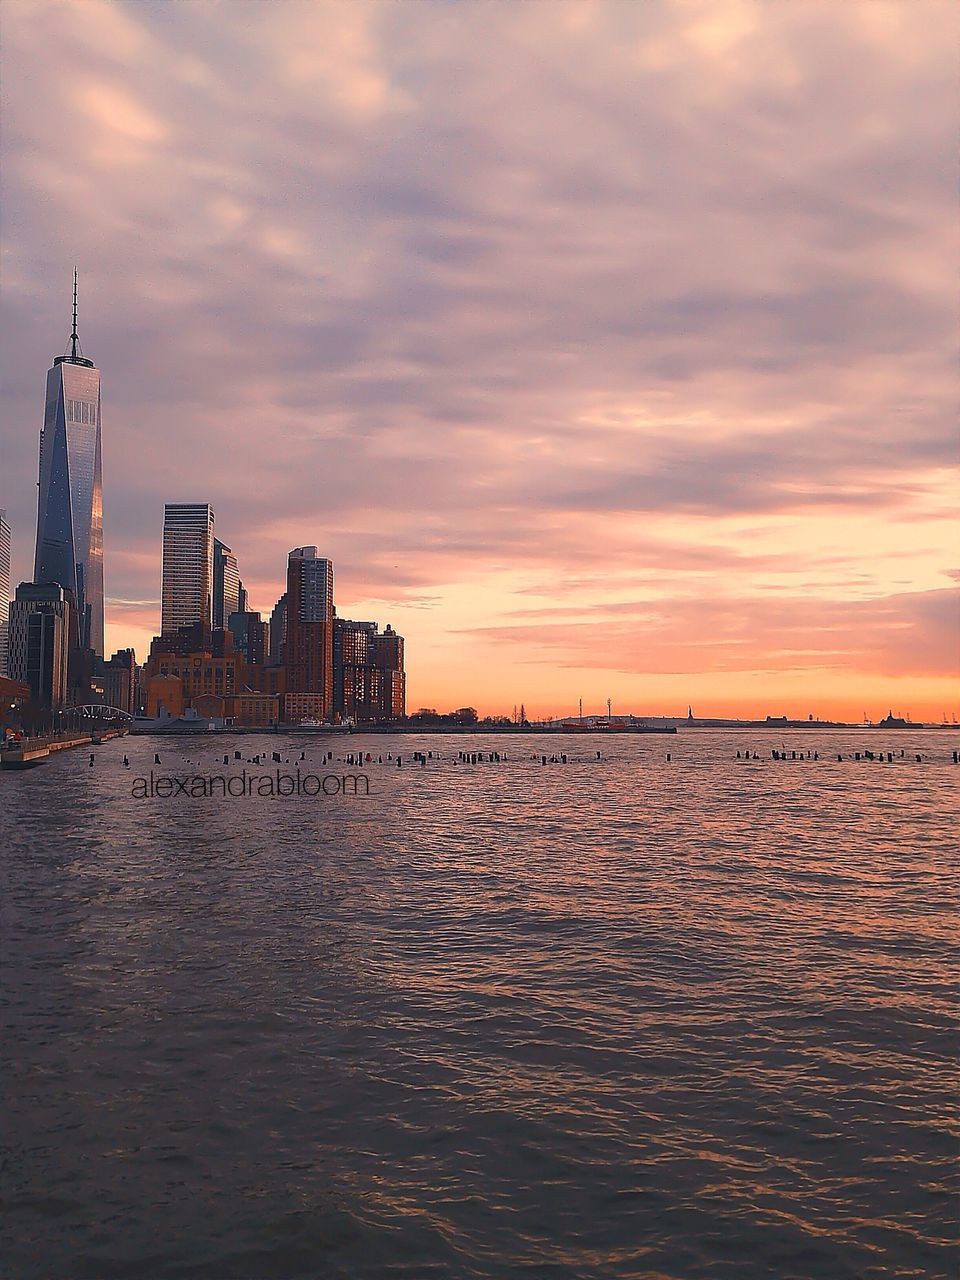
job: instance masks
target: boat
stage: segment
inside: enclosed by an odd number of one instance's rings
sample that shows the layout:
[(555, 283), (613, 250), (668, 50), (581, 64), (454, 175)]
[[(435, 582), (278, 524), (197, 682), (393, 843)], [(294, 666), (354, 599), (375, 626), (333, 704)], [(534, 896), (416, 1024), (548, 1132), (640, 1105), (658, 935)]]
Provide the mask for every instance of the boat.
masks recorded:
[(886, 716), (876, 724), (868, 727), (888, 729), (919, 729), (928, 727), (923, 723), (910, 721), (909, 716), (905, 717), (898, 715), (895, 716), (891, 709)]
[(9, 769), (25, 769), (34, 767), (44, 762), (50, 755), (49, 747), (45, 743), (32, 744), (21, 742), (6, 747), (0, 750), (0, 768)]
[(171, 717), (162, 706), (158, 717), (137, 716), (132, 720), (129, 732), (134, 735), (181, 734), (205, 734), (226, 731), (226, 726), (220, 721), (198, 716), (194, 709), (188, 708), (179, 716)]
[(338, 734), (350, 733), (352, 729), (352, 724), (348, 722), (334, 724), (313, 719), (306, 719), (292, 724), (283, 726), (284, 731)]

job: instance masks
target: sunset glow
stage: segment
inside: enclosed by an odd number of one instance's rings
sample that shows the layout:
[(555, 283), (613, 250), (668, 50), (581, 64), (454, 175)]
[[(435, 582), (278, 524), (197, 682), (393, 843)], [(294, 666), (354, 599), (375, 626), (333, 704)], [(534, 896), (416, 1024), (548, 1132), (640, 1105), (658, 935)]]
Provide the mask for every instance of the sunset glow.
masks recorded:
[(268, 616), (283, 588), (287, 551), (310, 542), (335, 563), (338, 613), (388, 622), (407, 638), (407, 705), (544, 715), (606, 709), (664, 714), (878, 717), (891, 710), (923, 721), (957, 713), (956, 374), (954, 132), (956, 10), (941, 0), (771, 3), (755, 1), (497, 3), (109, 4), (13, 4), (6, 10), (4, 312), (6, 367), (0, 496), (13, 529), (13, 582), (32, 576), (42, 372), (67, 340), (73, 263), (81, 278), (81, 338), (102, 372), (107, 651), (133, 644), (141, 661), (159, 627), (160, 539), (164, 502), (211, 502), (256, 609)]

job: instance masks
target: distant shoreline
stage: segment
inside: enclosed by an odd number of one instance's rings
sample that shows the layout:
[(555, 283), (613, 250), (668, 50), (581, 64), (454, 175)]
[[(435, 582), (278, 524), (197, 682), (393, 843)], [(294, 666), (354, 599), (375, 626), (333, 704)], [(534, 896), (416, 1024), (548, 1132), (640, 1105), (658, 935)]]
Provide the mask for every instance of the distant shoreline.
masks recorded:
[(885, 730), (890, 733), (960, 730), (960, 726), (945, 724), (911, 724), (891, 726), (876, 724), (805, 721), (735, 721), (711, 723), (684, 722), (680, 725), (662, 727), (624, 726), (597, 727), (475, 726), (438, 725), (434, 726), (380, 725), (359, 726), (347, 732), (338, 727), (304, 727), (297, 725), (257, 726), (233, 726), (211, 729), (152, 729), (140, 728), (129, 731), (131, 736), (166, 737), (220, 737), (228, 735), (266, 735), (291, 734), (302, 737), (335, 735), (339, 737), (372, 736), (456, 736), (471, 735), (508, 736), (592, 737), (675, 736), (679, 729), (700, 731), (763, 730), (771, 732), (787, 730), (819, 730), (848, 732)]

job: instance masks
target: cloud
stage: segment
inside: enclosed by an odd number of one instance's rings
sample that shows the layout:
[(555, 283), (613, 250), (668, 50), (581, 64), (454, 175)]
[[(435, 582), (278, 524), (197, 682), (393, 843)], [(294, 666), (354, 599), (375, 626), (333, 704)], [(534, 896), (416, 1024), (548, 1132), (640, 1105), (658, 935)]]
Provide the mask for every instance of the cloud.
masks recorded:
[[(120, 601), (156, 597), (163, 501), (208, 498), (262, 609), (280, 594), (287, 548), (315, 541), (335, 557), (344, 611), (385, 600), (408, 603), (412, 666), (428, 645), (455, 649), (473, 622), (464, 590), (506, 625), (518, 606), (563, 609), (569, 582), (589, 583), (586, 606), (606, 604), (631, 577), (638, 597), (695, 598), (713, 572), (737, 599), (817, 597), (834, 606), (840, 584), (873, 601), (937, 590), (946, 567), (957, 405), (955, 307), (945, 261), (955, 256), (952, 152), (956, 121), (953, 9), (935, 0), (910, 4), (671, 0), (466, 5), (378, 3), (162, 4), (34, 2), (5, 13), (4, 296), (7, 401), (0, 494), (14, 521), (15, 568), (29, 572), (43, 370), (67, 337), (69, 272), (81, 266), (81, 339), (103, 371), (107, 588)], [(845, 632), (850, 659), (873, 662)], [(831, 663), (839, 642), (816, 631)]]

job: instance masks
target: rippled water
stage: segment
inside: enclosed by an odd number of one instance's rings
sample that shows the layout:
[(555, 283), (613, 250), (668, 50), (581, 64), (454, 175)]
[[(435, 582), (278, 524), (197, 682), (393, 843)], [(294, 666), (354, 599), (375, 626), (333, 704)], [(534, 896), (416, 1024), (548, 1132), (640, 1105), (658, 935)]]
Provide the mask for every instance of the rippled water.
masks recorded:
[[(955, 842), (960, 804), (952, 735), (856, 733), (681, 733), (675, 738), (495, 738), (130, 740), (66, 754), (35, 771), (0, 776), (5, 1084), (6, 1275), (18, 1277), (274, 1277), (738, 1277), (945, 1277), (955, 1274), (956, 1037)], [(224, 750), (343, 753), (361, 745), (374, 752), (369, 798), (131, 799), (132, 775), (155, 773), (207, 773)], [(507, 751), (506, 763), (457, 767), (451, 758), (464, 749)], [(837, 751), (905, 749), (893, 763), (836, 761)], [(779, 746), (821, 752), (821, 760), (770, 761)], [(533, 763), (536, 748), (569, 753), (568, 765)], [(441, 753), (422, 770), (406, 758), (414, 749)], [(733, 758), (747, 744), (766, 758), (745, 764)], [(400, 749), (403, 769), (375, 760)]]

